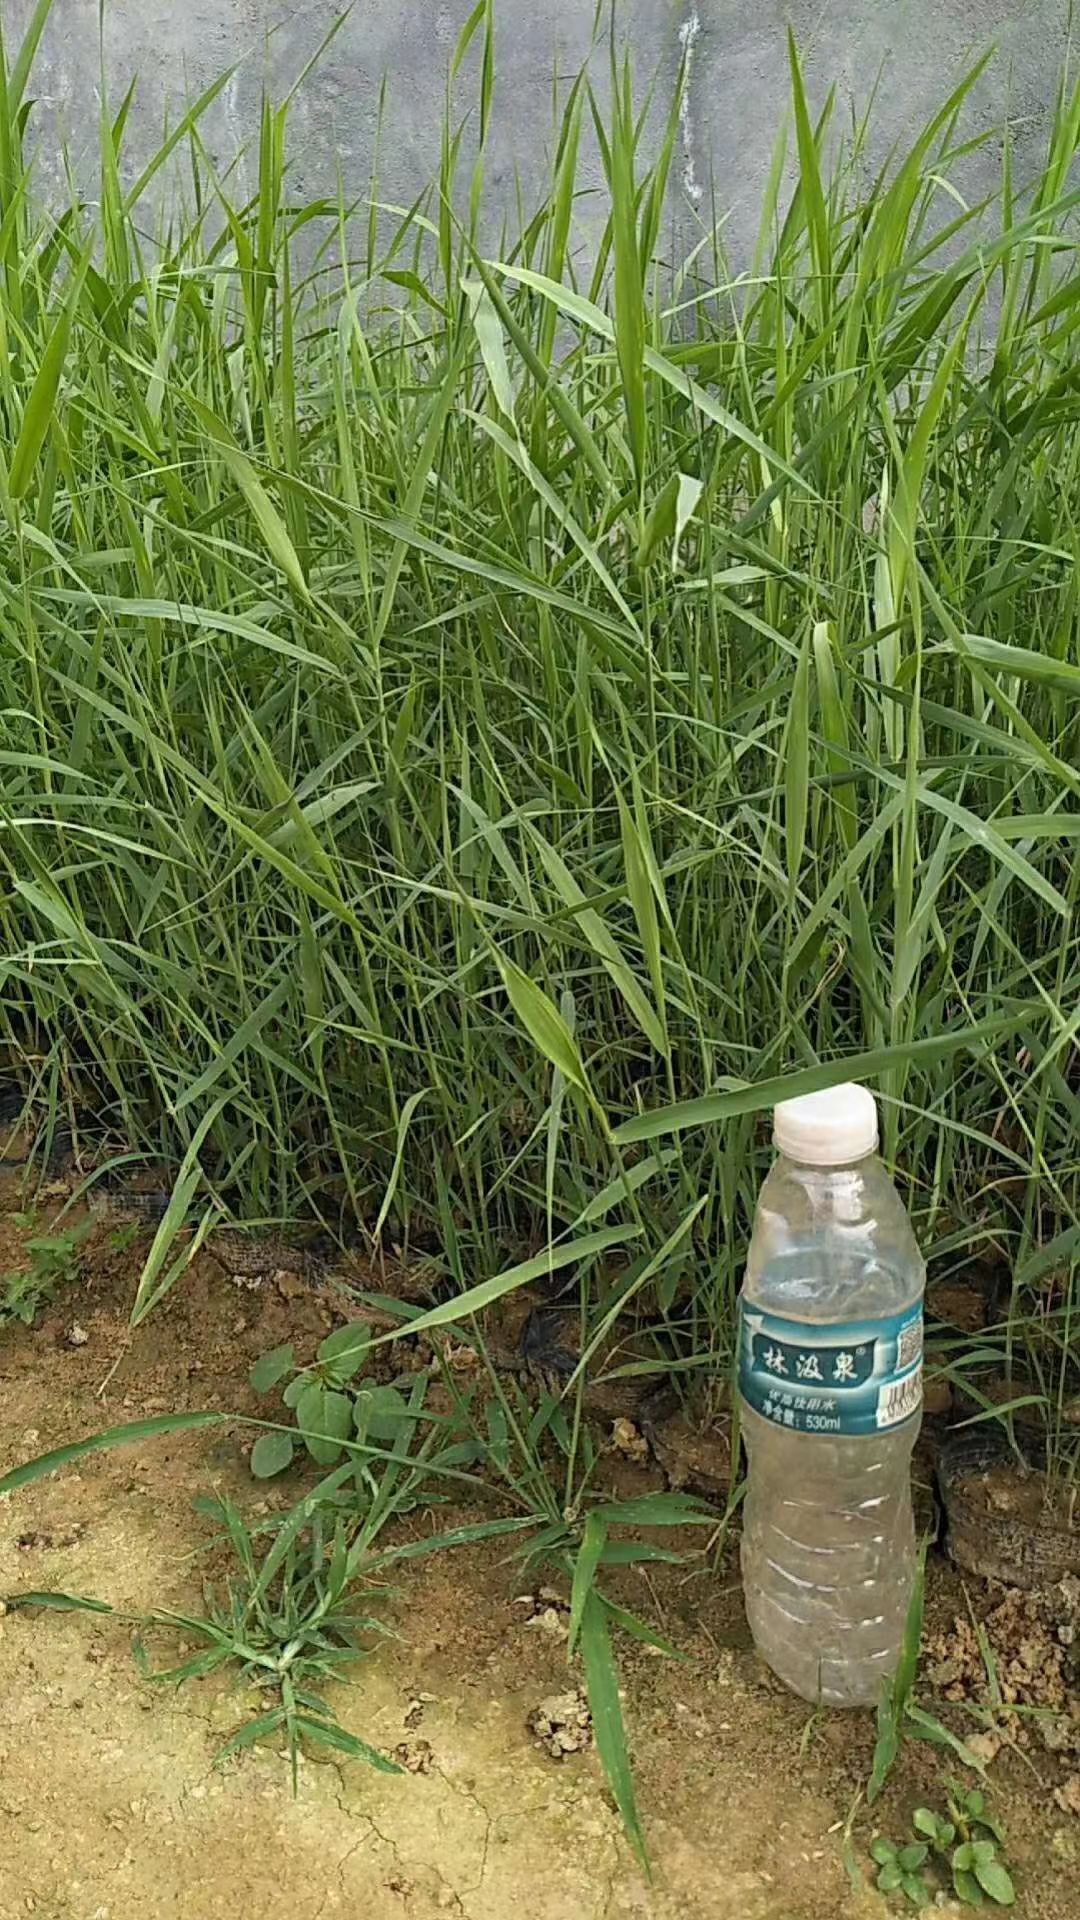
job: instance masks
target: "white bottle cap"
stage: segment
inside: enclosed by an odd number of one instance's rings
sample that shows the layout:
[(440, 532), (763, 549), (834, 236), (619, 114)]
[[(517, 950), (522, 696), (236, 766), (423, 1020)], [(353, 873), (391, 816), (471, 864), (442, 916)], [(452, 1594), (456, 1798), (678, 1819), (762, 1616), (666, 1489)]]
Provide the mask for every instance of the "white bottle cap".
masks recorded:
[(877, 1104), (867, 1087), (850, 1082), (781, 1102), (774, 1110), (774, 1141), (779, 1151), (793, 1161), (816, 1166), (849, 1165), (873, 1152), (878, 1144)]

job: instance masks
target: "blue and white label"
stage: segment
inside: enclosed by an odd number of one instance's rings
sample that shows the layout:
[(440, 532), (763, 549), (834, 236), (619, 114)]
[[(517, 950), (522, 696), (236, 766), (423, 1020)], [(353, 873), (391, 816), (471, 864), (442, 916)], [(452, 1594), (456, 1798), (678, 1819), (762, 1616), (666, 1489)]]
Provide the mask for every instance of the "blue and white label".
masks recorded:
[(921, 1304), (886, 1319), (836, 1323), (803, 1323), (772, 1315), (745, 1301), (741, 1303), (739, 1373), (741, 1395), (754, 1410), (778, 1426), (802, 1433), (834, 1435), (872, 1435), (902, 1423), (920, 1409), (922, 1396), (923, 1317)]

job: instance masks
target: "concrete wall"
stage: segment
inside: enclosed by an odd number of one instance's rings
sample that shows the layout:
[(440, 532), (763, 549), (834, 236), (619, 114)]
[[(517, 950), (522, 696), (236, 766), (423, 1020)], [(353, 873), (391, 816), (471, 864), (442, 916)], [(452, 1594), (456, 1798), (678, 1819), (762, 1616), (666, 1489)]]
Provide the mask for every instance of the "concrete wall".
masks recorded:
[[(720, 0), (617, 0), (617, 18), (641, 77), (659, 75), (658, 98), (668, 99), (685, 45), (692, 65), (675, 205), (680, 227), (691, 238), (714, 189), (737, 258), (745, 257), (755, 229), (758, 199), (777, 127), (787, 108), (786, 29), (795, 28), (814, 99), (836, 78), (844, 96), (863, 104), (878, 79), (873, 145), (880, 155), (933, 108), (976, 53), (996, 41), (1000, 54), (980, 84), (977, 111), (986, 121), (1012, 120), (1021, 176), (1036, 161), (1066, 50), (1068, 0)], [(292, 148), (294, 190), (303, 197), (336, 190), (338, 169), (354, 191), (366, 187), (374, 148), (381, 76), (389, 75), (389, 103), (380, 162), (380, 187), (386, 199), (408, 202), (436, 169), (447, 63), (472, 0), (357, 0), (352, 12), (295, 101)], [(168, 112), (203, 89), (226, 65), (239, 69), (207, 121), (208, 142), (218, 159), (228, 162), (253, 132), (264, 77), (279, 89), (292, 84), (342, 8), (333, 0), (106, 0), (105, 57), (113, 103), (135, 72), (140, 76), (127, 171), (156, 145)], [(551, 78), (572, 75), (589, 53), (594, 0), (498, 0), (498, 86), (488, 174), (492, 192), (511, 204), (519, 175), (528, 201), (546, 175), (552, 128)], [(33, 87), (44, 166), (59, 171), (62, 139), (78, 154), (94, 139), (98, 72), (98, 0), (56, 0)], [(32, 12), (32, 0), (0, 0), (7, 39), (15, 39)], [(993, 147), (967, 169), (972, 193), (996, 172), (998, 149)], [(464, 73), (457, 89), (462, 106), (471, 98), (472, 73)], [(595, 154), (586, 154), (587, 179), (600, 180)], [(602, 48), (595, 61), (601, 87), (606, 59)]]

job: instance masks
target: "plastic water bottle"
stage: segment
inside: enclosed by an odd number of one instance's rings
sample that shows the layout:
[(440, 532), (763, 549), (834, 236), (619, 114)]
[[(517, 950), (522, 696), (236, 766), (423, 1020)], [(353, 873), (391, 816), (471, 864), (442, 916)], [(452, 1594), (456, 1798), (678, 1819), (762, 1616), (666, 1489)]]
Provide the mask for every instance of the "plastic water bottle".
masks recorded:
[(741, 1303), (740, 1354), (741, 1416), (750, 1465), (742, 1547), (742, 1568), (748, 1617), (757, 1649), (778, 1677), (807, 1700), (851, 1706), (875, 1703), (899, 1657), (915, 1562), (909, 1464), (921, 1421), (923, 1262), (900, 1197), (877, 1156), (876, 1104), (867, 1089), (851, 1083), (782, 1103), (774, 1111), (774, 1139), (779, 1154), (760, 1192)]

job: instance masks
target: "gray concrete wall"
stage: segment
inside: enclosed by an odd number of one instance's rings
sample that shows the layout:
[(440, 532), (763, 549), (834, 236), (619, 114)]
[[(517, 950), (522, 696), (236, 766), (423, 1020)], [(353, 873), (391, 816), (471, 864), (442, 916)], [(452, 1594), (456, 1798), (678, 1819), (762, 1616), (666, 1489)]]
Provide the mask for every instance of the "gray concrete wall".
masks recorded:
[[(690, 45), (690, 83), (674, 210), (688, 239), (716, 193), (736, 258), (747, 256), (775, 132), (789, 102), (785, 32), (790, 22), (801, 46), (811, 96), (820, 101), (830, 80), (838, 80), (842, 97), (863, 105), (877, 80), (873, 151), (879, 156), (931, 111), (972, 58), (995, 40), (999, 55), (979, 86), (975, 113), (985, 121), (1013, 123), (1020, 177), (1037, 159), (1066, 52), (1069, 0), (718, 0), (617, 0), (617, 20), (642, 78), (659, 76), (658, 99), (670, 99), (683, 47)], [(380, 159), (380, 187), (387, 200), (408, 202), (436, 170), (447, 64), (472, 0), (360, 0), (295, 101), (291, 150), (297, 195), (335, 192), (339, 169), (351, 191), (365, 189), (374, 151), (381, 76), (389, 75), (389, 104)], [(264, 79), (279, 90), (292, 84), (342, 8), (333, 0), (106, 0), (105, 62), (114, 103), (134, 73), (139, 76), (128, 172), (155, 146), (168, 115), (228, 65), (239, 67), (207, 122), (208, 142), (217, 159), (228, 162), (254, 131)], [(492, 194), (511, 205), (519, 177), (528, 203), (545, 179), (552, 140), (551, 75), (571, 76), (589, 54), (594, 0), (498, 0), (498, 84), (488, 172)], [(44, 167), (59, 171), (62, 140), (78, 155), (94, 139), (98, 92), (98, 0), (57, 0), (33, 84)], [(7, 37), (15, 39), (32, 11), (32, 0), (0, 0)], [(967, 169), (972, 194), (996, 173), (1000, 148), (991, 147)], [(460, 76), (457, 94), (462, 107), (470, 100), (475, 69)], [(585, 154), (586, 179), (600, 181), (595, 154)], [(595, 63), (602, 88), (606, 58), (601, 48)]]

